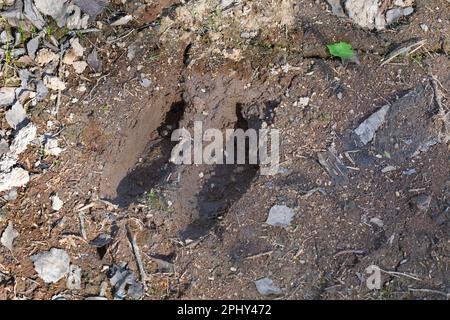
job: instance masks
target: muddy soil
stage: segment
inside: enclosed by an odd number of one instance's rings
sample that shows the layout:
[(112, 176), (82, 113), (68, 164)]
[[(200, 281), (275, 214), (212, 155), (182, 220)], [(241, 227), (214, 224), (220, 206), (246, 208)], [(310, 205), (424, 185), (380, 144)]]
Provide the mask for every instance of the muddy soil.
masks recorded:
[[(450, 106), (450, 4), (443, 0), (416, 0), (415, 12), (384, 31), (369, 31), (333, 15), (325, 1), (237, 1), (223, 9), (218, 1), (199, 0), (185, 2), (159, 1), (142, 9), (131, 4), (110, 6), (102, 16), (105, 21), (116, 12), (131, 12), (139, 18), (132, 25), (84, 36), (83, 46), (97, 48), (103, 61), (103, 72), (72, 77), (57, 119), (51, 119), (60, 127), (65, 149), (58, 161), (43, 157), (35, 147), (20, 160), (34, 175), (27, 187), (20, 190), (17, 200), (1, 203), (0, 231), (12, 221), (19, 234), (12, 251), (0, 246), (0, 299), (49, 299), (58, 296), (76, 300), (103, 294), (108, 298), (115, 296), (107, 275), (113, 264), (126, 263), (145, 286), (144, 299), (264, 299), (253, 282), (268, 276), (282, 291), (281, 299), (448, 299), (450, 291), (449, 253), (450, 175), (449, 131), (443, 116)], [(263, 176), (258, 165), (176, 165), (169, 161), (176, 142), (171, 141), (171, 133), (178, 127), (193, 131), (195, 121), (202, 121), (204, 128), (231, 129), (279, 128), (281, 165), (278, 175)], [(80, 290), (68, 290), (64, 280), (50, 286), (37, 276), (29, 256), (53, 247), (66, 249), (73, 263), (82, 268), (82, 284)], [(373, 141), (362, 145), (353, 131), (365, 120), (386, 104), (391, 109)], [(271, 206), (283, 204), (295, 210), (293, 221), (286, 229), (265, 224)], [(358, 56), (357, 63), (331, 57), (325, 45), (338, 41), (351, 42)], [(383, 59), (396, 48), (424, 39), (427, 43), (415, 53), (382, 64)], [(382, 269), (382, 287), (376, 291), (367, 288), (365, 268), (373, 265)], [(51, 116), (38, 106), (33, 112), (32, 121), (43, 129)], [(139, 248), (146, 276), (142, 279), (130, 241), (130, 233)], [(56, 191), (64, 202), (63, 210), (53, 212), (49, 198)], [(109, 234), (113, 240), (99, 249), (90, 242), (102, 234)], [(137, 51), (132, 61), (126, 56), (130, 45)], [(29, 165), (39, 159), (44, 165), (40, 171)], [(147, 88), (141, 84), (144, 78), (152, 82)]]

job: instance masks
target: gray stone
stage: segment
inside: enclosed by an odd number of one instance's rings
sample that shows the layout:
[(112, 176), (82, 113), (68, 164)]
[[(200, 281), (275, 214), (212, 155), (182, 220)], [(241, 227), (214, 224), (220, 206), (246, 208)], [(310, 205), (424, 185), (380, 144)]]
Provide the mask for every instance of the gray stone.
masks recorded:
[(35, 37), (27, 42), (26, 46), (28, 54), (30, 57), (30, 58), (34, 60), (36, 57), (36, 53), (39, 47), (41, 37), (39, 36)]
[(29, 70), (25, 69), (19, 69), (18, 71), (19, 77), (21, 81), (21, 88), (25, 89), (29, 89), (29, 83), (34, 76)]
[(36, 98), (39, 102), (45, 100), (45, 99), (47, 96), (49, 91), (42, 80), (39, 80), (36, 85)]
[(87, 62), (90, 67), (96, 72), (100, 72), (102, 68), (102, 63), (98, 56), (96, 49), (94, 49), (87, 57)]
[(273, 226), (278, 226), (285, 227), (289, 226), (295, 214), (294, 210), (284, 205), (275, 205), (270, 209), (268, 218), (267, 219), (266, 223)]
[(0, 106), (9, 106), (13, 104), (15, 100), (15, 88), (13, 87), (4, 87), (0, 88)]
[(90, 240), (90, 245), (99, 248), (103, 247), (111, 243), (112, 239), (110, 235), (108, 234), (100, 234), (98, 237), (91, 241)]
[(391, 24), (395, 22), (399, 19), (405, 16), (407, 16), (413, 13), (414, 11), (415, 10), (411, 7), (407, 8), (395, 8), (391, 9), (386, 12), (386, 20), (387, 24)]
[(372, 141), (374, 137), (376, 132), (383, 124), (390, 107), (389, 105), (385, 105), (360, 124), (356, 130), (354, 131), (364, 145)]
[(267, 278), (262, 278), (262, 279), (255, 281), (254, 282), (259, 293), (264, 296), (275, 295), (281, 295), (283, 291), (279, 288), (273, 285), (273, 281), (271, 279)]
[(66, 276), (69, 271), (70, 262), (70, 258), (66, 251), (61, 249), (53, 248), (49, 251), (33, 255), (31, 258), (34, 264), (35, 269), (39, 276), (41, 278), (47, 283), (56, 283), (61, 279)]
[(108, 3), (108, 1), (106, 0), (75, 0), (75, 4), (85, 13), (89, 16), (91, 20), (95, 19), (97, 15), (101, 13)]

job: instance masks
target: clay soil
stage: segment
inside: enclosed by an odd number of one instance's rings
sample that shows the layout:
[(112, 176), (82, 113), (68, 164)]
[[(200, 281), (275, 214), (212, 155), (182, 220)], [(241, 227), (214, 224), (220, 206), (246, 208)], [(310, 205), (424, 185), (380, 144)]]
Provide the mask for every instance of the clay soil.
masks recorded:
[[(444, 106), (450, 106), (450, 4), (443, 0), (418, 0), (414, 14), (385, 31), (376, 32), (363, 29), (342, 18), (333, 16), (324, 1), (302, 0), (280, 5), (280, 1), (245, 1), (224, 10), (217, 10), (217, 1), (162, 1), (136, 13), (134, 5), (111, 5), (99, 19), (106, 21), (118, 11), (132, 13), (138, 17), (131, 25), (84, 35), (81, 42), (87, 48), (96, 47), (103, 62), (102, 72), (72, 76), (56, 119), (39, 106), (32, 110), (31, 120), (43, 130), (50, 119), (58, 126), (65, 150), (58, 159), (43, 156), (38, 147), (32, 147), (20, 161), (34, 176), (15, 201), (1, 203), (0, 231), (11, 221), (20, 234), (12, 252), (0, 246), (0, 299), (50, 299), (58, 294), (74, 300), (99, 295), (103, 286), (107, 298), (114, 297), (108, 278), (108, 268), (125, 262), (145, 284), (145, 299), (265, 299), (255, 288), (254, 281), (268, 276), (284, 292), (280, 299), (447, 299), (450, 288), (449, 252), (450, 186), (449, 144), (442, 142), (413, 157), (396, 156), (403, 151), (392, 141), (363, 150), (352, 144), (351, 131), (383, 105), (394, 104), (413, 91), (426, 98), (411, 103), (418, 108), (435, 105), (436, 83)], [(281, 171), (275, 176), (265, 176), (253, 165), (176, 165), (168, 161), (174, 144), (169, 137), (178, 126), (192, 129), (195, 120), (202, 120), (204, 128), (277, 128), (280, 132)], [(68, 291), (65, 280), (47, 285), (36, 274), (30, 256), (54, 247), (66, 249), (73, 263), (83, 268), (81, 290)], [(265, 224), (270, 207), (284, 204), (297, 212), (288, 228), (273, 227)], [(326, 44), (340, 41), (352, 43), (360, 63), (342, 61), (328, 55)], [(381, 65), (381, 60), (396, 48), (418, 40), (426, 40), (425, 46), (415, 53)], [(330, 156), (331, 149), (346, 168), (344, 177), (335, 177), (318, 160)], [(367, 289), (365, 268), (375, 264), (383, 270), (381, 290)], [(415, 138), (424, 122), (410, 114), (403, 116), (402, 134)], [(147, 276), (141, 279), (129, 238), (136, 238)], [(89, 243), (101, 234), (111, 235), (112, 241), (100, 250)], [(55, 191), (64, 202), (63, 210), (53, 212), (49, 198)], [(423, 210), (417, 206), (417, 196), (431, 196), (431, 203)], [(127, 57), (130, 45), (136, 50), (133, 60)], [(152, 81), (149, 87), (141, 86), (142, 77)], [(310, 97), (308, 105), (297, 103), (302, 97)], [(437, 113), (428, 115), (438, 125)], [(40, 169), (31, 166), (40, 159)], [(391, 171), (382, 170), (389, 166), (396, 167)]]

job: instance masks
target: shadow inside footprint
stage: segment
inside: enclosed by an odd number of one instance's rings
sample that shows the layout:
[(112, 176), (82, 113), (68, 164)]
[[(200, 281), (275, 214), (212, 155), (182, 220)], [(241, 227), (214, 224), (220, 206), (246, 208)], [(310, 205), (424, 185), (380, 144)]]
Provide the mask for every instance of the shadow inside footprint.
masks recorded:
[(180, 121), (183, 116), (185, 106), (184, 101), (180, 101), (173, 104), (167, 114), (163, 123), (157, 130), (158, 134), (158, 138), (149, 142), (141, 158), (141, 160), (120, 182), (116, 190), (117, 196), (112, 202), (124, 208), (135, 202), (138, 198), (158, 184), (166, 175), (171, 169), (172, 165), (169, 161), (171, 156), (171, 152), (176, 143), (171, 141), (171, 133), (177, 128)]

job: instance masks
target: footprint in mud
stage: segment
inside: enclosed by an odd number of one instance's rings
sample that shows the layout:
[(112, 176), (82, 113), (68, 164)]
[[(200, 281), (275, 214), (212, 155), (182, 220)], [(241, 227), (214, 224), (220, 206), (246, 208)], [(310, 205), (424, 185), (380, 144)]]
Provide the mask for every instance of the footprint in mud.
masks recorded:
[[(170, 183), (173, 206), (173, 211), (171, 215), (171, 222), (181, 240), (189, 239), (193, 240), (203, 236), (216, 226), (218, 219), (229, 211), (230, 207), (242, 197), (250, 186), (260, 168), (255, 164), (248, 164), (249, 150), (248, 137), (246, 144), (246, 164), (186, 165), (175, 165), (170, 162), (172, 150), (177, 143), (171, 141), (171, 135), (174, 130), (180, 127), (191, 128), (195, 120), (201, 118), (199, 112), (189, 94), (185, 94), (182, 102), (174, 103), (157, 130), (158, 135), (148, 143), (139, 161), (120, 182), (115, 190), (117, 195), (112, 201), (124, 208), (137, 201), (140, 197), (153, 188), (162, 184), (167, 187)], [(274, 109), (279, 105), (279, 99), (253, 104), (251, 99), (244, 104), (238, 103), (238, 94), (231, 95), (228, 88), (234, 87), (228, 84), (228, 86), (218, 85), (214, 88), (219, 91), (203, 99), (204, 106), (208, 106), (208, 111), (203, 119), (203, 128), (220, 128), (225, 133), (224, 129), (260, 130), (264, 121), (270, 126)], [(196, 87), (194, 87), (192, 97), (196, 97)], [(216, 99), (219, 95), (224, 97), (220, 102)], [(215, 229), (216, 233), (220, 238), (220, 229)], [(235, 155), (238, 146), (235, 140)]]
[(169, 161), (172, 149), (176, 143), (171, 141), (171, 132), (178, 128), (178, 124), (183, 116), (185, 106), (183, 100), (172, 104), (169, 111), (166, 115), (164, 121), (157, 130), (158, 134), (158, 138), (149, 142), (143, 154), (142, 160), (120, 181), (116, 191), (117, 196), (113, 199), (113, 203), (117, 204), (121, 207), (125, 208), (136, 201), (142, 195), (152, 189), (171, 169), (171, 165)]

